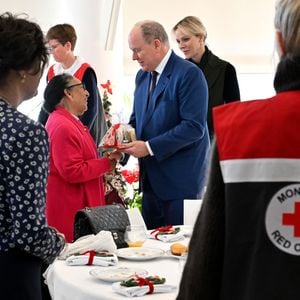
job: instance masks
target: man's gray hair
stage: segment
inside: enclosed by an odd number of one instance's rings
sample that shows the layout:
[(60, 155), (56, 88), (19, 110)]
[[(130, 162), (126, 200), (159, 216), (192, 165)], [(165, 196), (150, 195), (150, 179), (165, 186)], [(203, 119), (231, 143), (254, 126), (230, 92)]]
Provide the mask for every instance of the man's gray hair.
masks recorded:
[(169, 43), (168, 36), (163, 26), (159, 23), (155, 21), (142, 21), (142, 22), (135, 24), (141, 28), (142, 35), (144, 40), (147, 44), (150, 44), (154, 39), (158, 39), (160, 41), (164, 44), (169, 46)]

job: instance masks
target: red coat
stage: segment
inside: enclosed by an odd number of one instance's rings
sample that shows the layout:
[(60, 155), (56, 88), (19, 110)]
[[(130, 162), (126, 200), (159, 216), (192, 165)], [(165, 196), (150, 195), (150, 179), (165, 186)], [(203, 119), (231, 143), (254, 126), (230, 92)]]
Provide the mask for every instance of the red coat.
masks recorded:
[(87, 206), (92, 207), (105, 204), (104, 195), (104, 187), (102, 175), (110, 169), (110, 161), (106, 158), (98, 158), (96, 146), (87, 128), (78, 120), (63, 108), (58, 108), (50, 115), (46, 124), (46, 129), (50, 138), (50, 172), (48, 180), (46, 212), (48, 224), (56, 228), (65, 235), (68, 242), (73, 241), (73, 229), (75, 212)]

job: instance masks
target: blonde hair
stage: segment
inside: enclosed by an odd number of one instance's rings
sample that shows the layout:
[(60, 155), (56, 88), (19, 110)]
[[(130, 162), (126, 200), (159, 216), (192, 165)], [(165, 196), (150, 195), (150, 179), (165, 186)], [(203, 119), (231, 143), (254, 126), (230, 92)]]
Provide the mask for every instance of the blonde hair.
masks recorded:
[(275, 29), (280, 32), (281, 32), (285, 49), (287, 55), (300, 56), (300, 0), (277, 0), (275, 8), (275, 19), (274, 21), (275, 25)]
[(174, 26), (172, 30), (174, 34), (177, 29), (182, 28), (189, 32), (191, 34), (195, 36), (203, 37), (204, 41), (206, 40), (207, 36), (207, 32), (205, 27), (201, 21), (200, 20), (200, 19), (194, 16), (187, 16), (181, 20)]

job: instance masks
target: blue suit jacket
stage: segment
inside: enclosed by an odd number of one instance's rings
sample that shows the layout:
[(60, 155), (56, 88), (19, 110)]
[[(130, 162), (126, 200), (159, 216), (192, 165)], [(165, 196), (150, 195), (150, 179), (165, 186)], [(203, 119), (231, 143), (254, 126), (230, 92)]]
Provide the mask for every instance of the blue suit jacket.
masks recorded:
[(133, 112), (130, 119), (130, 123), (136, 130), (137, 139), (148, 141), (155, 156), (149, 156), (139, 159), (141, 172), (145, 172), (155, 194), (164, 200), (199, 197), (205, 183), (205, 177), (209, 144), (209, 139), (206, 120), (208, 96), (206, 81), (202, 72), (197, 66), (181, 58), (172, 52), (167, 64), (160, 77), (147, 111), (147, 98), (150, 79), (150, 73), (141, 70), (137, 73)]

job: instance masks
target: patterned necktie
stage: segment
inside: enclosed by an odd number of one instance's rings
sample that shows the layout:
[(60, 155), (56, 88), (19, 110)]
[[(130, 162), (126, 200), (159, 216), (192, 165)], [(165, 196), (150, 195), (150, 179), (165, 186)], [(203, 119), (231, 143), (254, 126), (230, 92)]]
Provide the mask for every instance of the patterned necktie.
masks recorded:
[(158, 74), (158, 72), (154, 71), (152, 72), (151, 73), (151, 82), (149, 88), (148, 98), (147, 103), (147, 109), (149, 108), (151, 99), (155, 88), (156, 87), (156, 83)]

